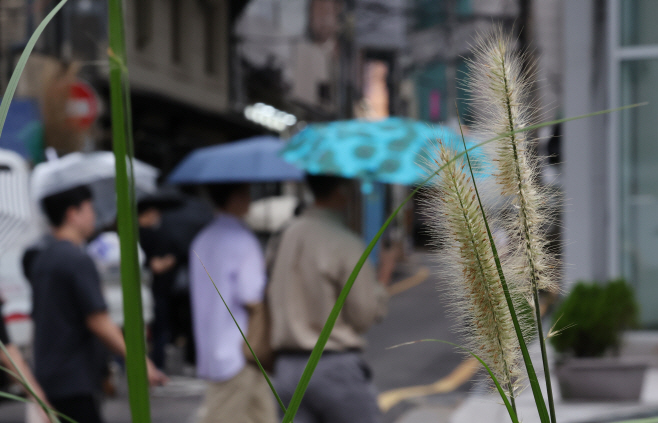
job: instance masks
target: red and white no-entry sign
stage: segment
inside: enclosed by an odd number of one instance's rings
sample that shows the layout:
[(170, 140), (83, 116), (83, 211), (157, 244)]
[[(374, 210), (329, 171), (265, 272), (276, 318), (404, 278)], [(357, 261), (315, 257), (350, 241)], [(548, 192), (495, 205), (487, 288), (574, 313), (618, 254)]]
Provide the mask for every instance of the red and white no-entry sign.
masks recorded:
[(98, 96), (92, 86), (81, 79), (77, 79), (71, 86), (69, 96), (66, 107), (66, 113), (68, 121), (78, 130), (87, 130), (94, 122), (99, 115), (100, 104)]

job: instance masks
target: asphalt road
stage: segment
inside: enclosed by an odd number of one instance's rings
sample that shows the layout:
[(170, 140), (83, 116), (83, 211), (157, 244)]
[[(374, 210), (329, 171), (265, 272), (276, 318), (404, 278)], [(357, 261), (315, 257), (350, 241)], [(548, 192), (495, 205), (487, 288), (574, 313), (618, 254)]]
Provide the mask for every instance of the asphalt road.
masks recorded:
[(446, 313), (445, 305), (446, 299), (437, 288), (441, 281), (436, 272), (442, 267), (434, 262), (428, 253), (416, 253), (407, 260), (396, 276), (395, 281), (410, 276), (423, 267), (430, 267), (430, 277), (419, 285), (394, 296), (390, 300), (388, 314), (382, 322), (371, 329), (367, 336), (369, 344), (366, 353), (367, 360), (373, 368), (375, 384), (380, 391), (415, 385), (429, 384), (445, 376), (462, 362), (463, 356), (452, 347), (441, 343), (427, 342), (404, 346), (393, 349), (386, 348), (403, 343), (423, 339), (440, 339), (457, 343), (457, 338), (452, 329), (453, 321)]
[[(366, 358), (373, 371), (374, 383), (380, 392), (398, 388), (434, 383), (447, 375), (462, 362), (463, 356), (447, 345), (438, 343), (422, 343), (391, 349), (386, 348), (405, 342), (429, 338), (457, 341), (451, 329), (452, 323), (445, 310), (445, 299), (436, 288), (441, 279), (433, 271), (425, 281), (391, 297), (388, 315), (367, 334), (368, 344)], [(202, 400), (203, 382), (190, 378), (174, 378), (169, 386), (157, 389), (153, 392), (151, 401), (153, 422), (172, 423), (193, 423)], [(104, 413), (107, 423), (130, 423), (129, 408), (124, 384), (120, 382), (119, 397), (104, 401)], [(394, 280), (402, 280), (414, 274), (425, 265), (435, 270), (442, 267), (433, 263), (427, 253), (416, 253), (399, 267)], [(22, 423), (24, 419), (24, 405), (4, 401), (0, 406), (0, 423)], [(441, 407), (449, 409), (461, 399), (470, 386), (468, 383), (457, 388), (454, 392), (434, 396), (433, 401)], [(427, 399), (412, 398), (401, 402), (387, 413), (386, 422), (396, 421), (419, 401)]]

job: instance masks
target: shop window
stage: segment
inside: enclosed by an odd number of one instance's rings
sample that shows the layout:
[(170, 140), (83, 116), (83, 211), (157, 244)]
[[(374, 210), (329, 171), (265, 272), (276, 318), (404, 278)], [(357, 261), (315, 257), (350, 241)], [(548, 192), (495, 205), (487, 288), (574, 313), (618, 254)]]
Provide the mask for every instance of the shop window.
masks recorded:
[(446, 64), (441, 63), (437, 63), (428, 66), (422, 71), (416, 74), (415, 79), (416, 91), (418, 106), (419, 118), (426, 121), (437, 122), (447, 119), (447, 108)]
[(444, 23), (447, 17), (447, 8), (448, 0), (414, 0), (414, 28), (418, 30), (429, 28)]
[(472, 9), (471, 0), (458, 0), (456, 3), (456, 14), (460, 16), (467, 16), (472, 14)]
[(621, 24), (621, 42), (622, 46), (658, 44), (658, 25), (656, 25), (656, 18), (658, 15), (658, 1), (654, 0), (624, 0), (620, 2)]
[(630, 60), (621, 63), (620, 84), (621, 104), (631, 104), (647, 101), (648, 105), (620, 112), (620, 134), (619, 145), (621, 156), (621, 190), (623, 274), (635, 287), (643, 324), (654, 326), (658, 325), (658, 308), (655, 303), (658, 298), (658, 285), (655, 278), (658, 273), (658, 257), (655, 253), (658, 249), (658, 171), (658, 147), (655, 124), (658, 113), (658, 59)]

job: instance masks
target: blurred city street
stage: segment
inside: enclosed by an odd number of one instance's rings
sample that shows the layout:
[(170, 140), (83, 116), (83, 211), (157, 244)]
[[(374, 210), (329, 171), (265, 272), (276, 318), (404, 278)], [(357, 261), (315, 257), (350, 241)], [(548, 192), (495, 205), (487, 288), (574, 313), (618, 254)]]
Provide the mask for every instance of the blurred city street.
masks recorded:
[[(0, 343), (0, 423), (46, 423), (43, 411), (11, 400), (16, 395), (39, 398), (82, 423), (148, 423), (144, 399), (149, 392), (152, 423), (274, 423), (277, 410), (252, 354), (271, 372), (283, 402), (297, 405), (296, 423), (504, 423), (658, 423), (658, 0), (0, 0)], [(317, 344), (325, 352), (312, 364), (313, 378), (301, 377)], [(305, 388), (305, 402), (294, 402), (299, 386)]]
[[(404, 346), (393, 349), (387, 348), (406, 342), (424, 339), (437, 339), (459, 342), (452, 328), (453, 322), (445, 311), (445, 299), (437, 288), (441, 281), (434, 272), (441, 267), (434, 254), (423, 250), (418, 250), (401, 263), (396, 270), (392, 288), (398, 287), (389, 304), (389, 315), (367, 334), (368, 348), (366, 353), (380, 397), (387, 396), (384, 423), (466, 423), (484, 420), (503, 423), (509, 419), (499, 404), (499, 398), (489, 393), (472, 380), (473, 373), (470, 368), (459, 374), (455, 370), (464, 364), (464, 356), (449, 345), (431, 342)], [(559, 403), (560, 421), (574, 423), (602, 423), (616, 419), (648, 417), (658, 412), (658, 370), (654, 369), (647, 375), (641, 403)], [(191, 377), (173, 376), (168, 386), (151, 389), (152, 421), (162, 423), (196, 423), (206, 383)], [(119, 377), (117, 397), (104, 400), (103, 413), (109, 423), (127, 423), (131, 421), (124, 377)], [(625, 353), (628, 358), (657, 360), (658, 338), (648, 332), (633, 336)], [(4, 401), (0, 405), (0, 414), (3, 423), (23, 423), (25, 410), (22, 404)], [(520, 399), (521, 409), (526, 421), (535, 421), (536, 417), (533, 403), (528, 390)], [(424, 388), (424, 394), (406, 395), (400, 393), (400, 388)], [(425, 387), (442, 381), (440, 393), (430, 393)], [(482, 370), (475, 372), (475, 380), (483, 380)], [(539, 359), (538, 348), (533, 347), (533, 358)], [(432, 269), (428, 276), (424, 269)]]

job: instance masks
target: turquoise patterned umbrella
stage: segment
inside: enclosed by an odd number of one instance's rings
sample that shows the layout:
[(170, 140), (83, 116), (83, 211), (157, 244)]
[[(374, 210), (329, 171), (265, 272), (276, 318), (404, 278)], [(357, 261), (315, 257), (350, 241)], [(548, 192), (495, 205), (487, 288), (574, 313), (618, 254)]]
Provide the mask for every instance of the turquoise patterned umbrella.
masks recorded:
[[(309, 125), (293, 137), (281, 153), (285, 160), (313, 174), (326, 174), (361, 179), (365, 182), (366, 190), (369, 183), (378, 182), (411, 185), (422, 182), (427, 176), (418, 164), (423, 163), (433, 156), (438, 139), (460, 153), (464, 150), (461, 136), (447, 127), (403, 118), (393, 117), (379, 121), (351, 120)], [(491, 165), (486, 162), (482, 149), (478, 148), (470, 152), (472, 164), (477, 175), (484, 179), (492, 173)], [(475, 140), (467, 138), (466, 143), (469, 148), (476, 144)]]

